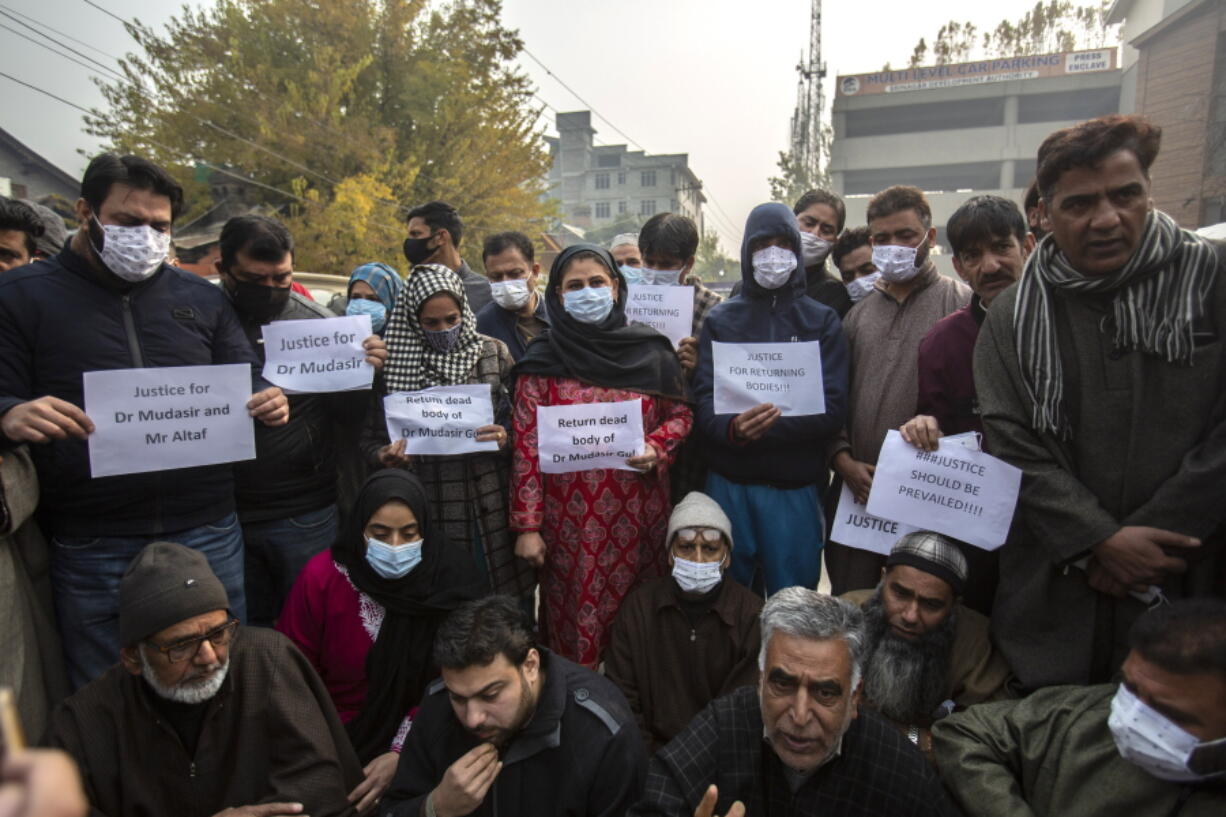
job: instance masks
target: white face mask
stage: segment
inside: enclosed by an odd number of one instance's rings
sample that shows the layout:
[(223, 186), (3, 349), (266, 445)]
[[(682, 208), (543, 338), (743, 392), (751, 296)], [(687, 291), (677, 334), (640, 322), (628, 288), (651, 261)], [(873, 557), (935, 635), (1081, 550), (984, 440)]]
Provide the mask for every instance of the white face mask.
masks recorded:
[(423, 540), (419, 539), (399, 546), (393, 546), (373, 538), (368, 538), (365, 558), (372, 569), (379, 575), (386, 579), (397, 579), (405, 576), (420, 564), (422, 558)]
[(847, 289), (851, 300), (854, 303), (858, 302), (868, 295), (873, 289), (876, 283), (882, 276), (880, 272), (874, 272), (874, 273), (858, 278), (846, 284)]
[(1209, 742), (1202, 742), (1147, 705), (1121, 683), (1112, 702), (1108, 724), (1119, 752), (1125, 758), (1158, 779), (1173, 782), (1193, 782), (1226, 774), (1226, 769), (1206, 775), (1190, 771), (1189, 760), (1196, 749), (1226, 743), (1226, 738)]
[(491, 294), (494, 301), (501, 307), (510, 311), (517, 311), (525, 307), (530, 300), (531, 294), (527, 279), (509, 279), (503, 281), (491, 282)]
[(718, 585), (722, 578), (722, 562), (695, 562), (678, 557), (674, 557), (672, 576), (682, 591), (689, 593), (706, 593)]
[(679, 284), (683, 270), (655, 270), (644, 266), (640, 271), (642, 279), (642, 283), (646, 284), (663, 285), (675, 285)]
[(104, 238), (101, 250), (95, 247), (103, 263), (113, 274), (127, 282), (136, 283), (147, 279), (157, 272), (166, 260), (171, 238), (169, 233), (158, 232), (148, 225), (135, 226), (103, 225), (96, 217), (91, 216), (102, 230)]
[(753, 269), (754, 280), (765, 289), (772, 290), (780, 288), (787, 283), (797, 266), (797, 257), (790, 249), (772, 246), (754, 252), (751, 258)]
[(918, 253), (918, 248), (895, 245), (881, 245), (872, 247), (872, 259), (874, 265), (887, 283), (904, 283), (919, 274), (921, 268), (916, 266), (916, 257)]
[(832, 248), (832, 242), (805, 231), (801, 231), (802, 256), (806, 267), (811, 267), (819, 265), (825, 261)]

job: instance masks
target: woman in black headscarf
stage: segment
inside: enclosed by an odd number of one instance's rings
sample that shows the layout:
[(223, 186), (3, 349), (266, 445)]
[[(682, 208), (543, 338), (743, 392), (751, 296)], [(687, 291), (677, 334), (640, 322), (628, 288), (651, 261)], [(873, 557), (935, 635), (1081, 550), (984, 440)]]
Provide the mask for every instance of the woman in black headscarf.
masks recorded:
[(298, 645), (322, 677), (365, 769), (366, 780), (350, 795), (363, 811), (390, 783), (413, 710), (437, 672), (431, 657), (436, 628), (453, 608), (486, 592), (485, 582), (465, 550), (449, 547), (440, 525), (432, 524), (426, 492), (417, 476), (397, 468), (375, 472), (365, 482), (332, 550), (314, 556), (298, 577), (276, 627)]
[[(550, 328), (531, 343), (514, 371), (518, 377), (513, 423), (515, 446), (513, 466), (511, 528), (517, 532), (516, 553), (541, 568), (541, 626), (550, 649), (578, 662), (594, 668), (608, 642), (608, 630), (624, 597), (640, 580), (663, 574), (666, 565), (665, 538), (670, 509), (668, 467), (691, 428), (694, 417), (685, 401), (682, 371), (670, 341), (650, 327), (628, 324), (625, 316), (626, 284), (608, 250), (584, 243), (565, 249), (553, 263), (545, 296)], [(626, 460), (627, 470), (608, 468), (545, 474), (539, 466), (537, 407), (620, 401), (641, 400), (644, 452)]]

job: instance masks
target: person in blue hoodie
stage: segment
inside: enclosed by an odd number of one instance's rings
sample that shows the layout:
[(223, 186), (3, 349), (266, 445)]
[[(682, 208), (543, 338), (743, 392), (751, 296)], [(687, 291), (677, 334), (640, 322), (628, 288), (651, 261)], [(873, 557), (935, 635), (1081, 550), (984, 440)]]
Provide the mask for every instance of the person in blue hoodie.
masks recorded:
[[(794, 214), (783, 204), (767, 203), (754, 208), (747, 220), (741, 251), (742, 293), (716, 306), (706, 318), (699, 341), (698, 365), (693, 383), (696, 423), (709, 466), (706, 493), (718, 502), (731, 519), (736, 546), (729, 575), (742, 584), (752, 587), (758, 571), (768, 595), (793, 584), (815, 589), (819, 578), (824, 527), (820, 495), (828, 480), (822, 451), (844, 424), (848, 401), (848, 353), (837, 312), (805, 295), (805, 271), (801, 263), (801, 239)], [(715, 414), (712, 342), (743, 343), (820, 342), (825, 406), (824, 414), (784, 417), (777, 406), (766, 402), (739, 414)]]

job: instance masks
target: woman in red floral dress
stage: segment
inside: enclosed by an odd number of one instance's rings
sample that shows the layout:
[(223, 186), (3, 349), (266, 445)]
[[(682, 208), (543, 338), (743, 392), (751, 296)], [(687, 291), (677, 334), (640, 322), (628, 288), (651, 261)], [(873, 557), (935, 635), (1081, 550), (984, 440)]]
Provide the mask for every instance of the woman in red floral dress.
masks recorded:
[[(608, 250), (582, 243), (565, 249), (553, 263), (545, 296), (551, 327), (531, 344), (516, 368), (518, 378), (513, 423), (515, 441), (510, 522), (517, 535), (516, 553), (540, 568), (541, 626), (548, 648), (578, 663), (595, 668), (608, 642), (608, 632), (623, 599), (639, 581), (663, 574), (666, 562), (665, 535), (670, 512), (668, 467), (691, 428), (694, 416), (685, 401), (681, 368), (670, 342), (650, 327), (627, 324), (625, 314), (626, 284)], [(544, 475), (538, 466), (537, 407), (634, 400), (642, 399), (644, 454), (626, 460), (633, 470), (599, 469)]]

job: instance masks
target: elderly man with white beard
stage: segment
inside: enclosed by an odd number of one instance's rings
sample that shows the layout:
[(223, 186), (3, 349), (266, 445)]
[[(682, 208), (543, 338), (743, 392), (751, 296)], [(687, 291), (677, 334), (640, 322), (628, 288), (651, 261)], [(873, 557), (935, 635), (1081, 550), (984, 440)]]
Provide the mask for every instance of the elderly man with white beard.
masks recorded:
[(967, 561), (955, 542), (940, 534), (921, 530), (901, 537), (891, 550), (877, 588), (847, 593), (840, 597), (862, 607), (869, 647), (864, 674), (864, 704), (885, 716), (930, 758), (932, 749), (930, 729), (934, 721), (953, 711), (982, 702), (1011, 697), (1006, 686), (1011, 675), (1008, 665), (989, 639), (988, 618), (960, 604), (968, 573)]
[(120, 585), (119, 628), (123, 645), (119, 663), (65, 701), (53, 718), (49, 742), (69, 752), (81, 770), (92, 815), (175, 815), (179, 817), (276, 817), (305, 814), (317, 817), (353, 814), (347, 795), (362, 779), (362, 772), (322, 681), (294, 645), (277, 631), (241, 627), (229, 610), (226, 591), (202, 553), (171, 542), (154, 542), (145, 547), (127, 568)]
[(644, 798), (629, 814), (636, 816), (701, 817), (759, 815), (794, 817), (941, 817), (958, 814), (923, 757), (876, 713), (861, 709), (861, 678), (866, 647), (863, 617), (858, 609), (844, 601), (797, 586), (774, 593), (762, 609), (761, 682), (716, 699), (650, 761)]

